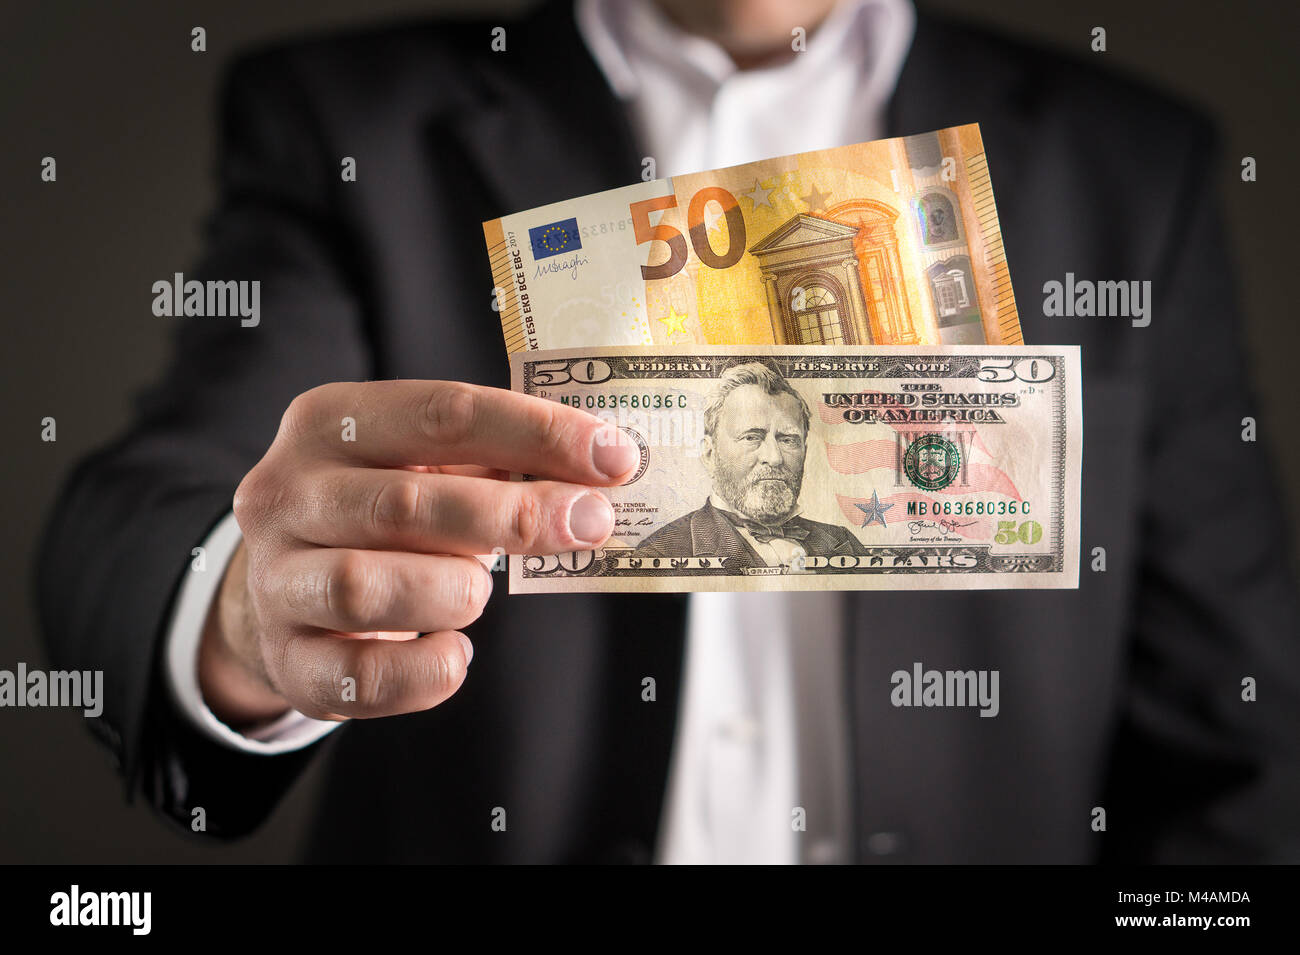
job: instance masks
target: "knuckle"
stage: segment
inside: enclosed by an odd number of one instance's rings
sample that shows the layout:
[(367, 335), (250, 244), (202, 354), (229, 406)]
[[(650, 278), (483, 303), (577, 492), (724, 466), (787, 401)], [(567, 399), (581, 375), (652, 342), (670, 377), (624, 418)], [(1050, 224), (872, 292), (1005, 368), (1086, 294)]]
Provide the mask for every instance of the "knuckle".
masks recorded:
[(330, 572), (317, 566), (304, 569), (295, 563), (291, 553), (270, 560), (259, 575), (258, 589), (263, 596), (269, 598), (270, 605), (284, 622), (297, 624), (318, 618), (320, 606), (328, 602), (330, 595)]
[(428, 688), (432, 696), (445, 697), (459, 685), (464, 675), (464, 668), (459, 659), (460, 655), (441, 652), (429, 656), (422, 662), (420, 676), (420, 685)]
[(425, 404), (423, 421), (430, 438), (440, 443), (454, 445), (462, 443), (472, 435), (477, 411), (477, 400), (475, 389), (468, 384), (457, 382), (443, 382), (434, 387)]
[(245, 475), (237, 487), (232, 499), (232, 510), (242, 531), (246, 534), (273, 510), (278, 496), (276, 489), (277, 480), (265, 463), (259, 463)]
[(313, 644), (284, 630), (265, 636), (260, 647), (262, 666), (269, 684), (295, 708), (312, 718), (328, 718), (329, 710), (324, 706), (325, 694), (317, 691), (316, 683), (324, 684), (329, 677), (324, 672), (329, 668), (319, 661), (313, 651)]
[(326, 386), (318, 386), (294, 397), (286, 409), (281, 419), (280, 436), (290, 436), (301, 432), (313, 418), (315, 409), (319, 407), (323, 399), (323, 391)]
[(387, 655), (377, 652), (378, 647), (361, 646), (352, 658), (352, 667), (356, 681), (356, 702), (363, 711), (378, 709), (391, 694), (390, 686), (394, 687), (398, 684), (397, 676)]
[(315, 429), (325, 414), (328, 407), (337, 403), (342, 393), (357, 386), (336, 381), (319, 385), (299, 394), (291, 401), (282, 418), (276, 441), (281, 443), (299, 438)]
[(370, 522), (373, 529), (380, 531), (402, 531), (418, 524), (422, 514), (424, 495), (422, 483), (417, 478), (394, 478), (383, 483), (375, 494), (371, 503)]
[(491, 584), (487, 574), (480, 569), (475, 558), (457, 561), (458, 566), (442, 575), (444, 598), (448, 609), (455, 613), (460, 625), (466, 625), (481, 614), (491, 591)]
[(272, 685), (287, 698), (285, 675), (290, 674), (292, 641), (288, 636), (269, 632), (262, 637), (260, 649), (263, 666)]
[(493, 592), (494, 584), (491, 573), (486, 571), (474, 557), (475, 564), (468, 567), (468, 573), (470, 580), (470, 590), (469, 607), (474, 613), (476, 617), (482, 613)]
[(561, 414), (559, 405), (554, 402), (547, 401), (539, 418), (539, 449), (542, 456), (547, 459), (557, 458), (565, 454), (568, 449), (572, 432), (567, 416)]
[(535, 495), (525, 490), (516, 493), (511, 509), (509, 534), (515, 547), (527, 551), (531, 551), (541, 538), (545, 524), (545, 515), (543, 507)]
[(246, 527), (246, 521), (254, 515), (260, 503), (261, 493), (260, 478), (256, 467), (247, 473), (236, 488), (232, 501), (232, 509), (237, 521), (242, 528)]
[(338, 560), (332, 572), (328, 575), (324, 591), (325, 604), (331, 615), (350, 631), (359, 632), (369, 630), (368, 621), (375, 619), (382, 607), (385, 596), (382, 581), (374, 564), (361, 553), (349, 552)]
[(299, 636), (286, 633), (263, 644), (263, 656), (269, 679), (278, 692), (295, 708), (310, 718), (328, 719), (339, 711), (338, 700), (339, 675), (335, 667), (320, 659), (313, 643)]

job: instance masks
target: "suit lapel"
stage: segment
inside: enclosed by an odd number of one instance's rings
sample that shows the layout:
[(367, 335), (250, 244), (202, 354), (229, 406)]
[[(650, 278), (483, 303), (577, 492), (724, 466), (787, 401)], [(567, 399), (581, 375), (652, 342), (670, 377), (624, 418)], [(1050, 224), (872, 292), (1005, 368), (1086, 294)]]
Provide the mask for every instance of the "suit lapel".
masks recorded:
[[(1026, 89), (1017, 65), (990, 57), (982, 45), (973, 53), (970, 30), (959, 31), (918, 11), (916, 34), (887, 113), (887, 136), (905, 136), (978, 121), (995, 192), (998, 215), (1007, 246), (1013, 285), (1023, 306), (1025, 286), (1014, 287), (1018, 267), (1026, 275), (1024, 261), (1009, 251), (1018, 235), (1031, 235), (1034, 224), (1020, 186), (1034, 156), (1035, 135), (1031, 115), (1032, 91)], [(877, 857), (867, 849), (867, 839), (883, 810), (871, 777), (872, 766), (878, 764), (881, 751), (873, 725), (879, 725), (877, 703), (861, 692), (894, 662), (879, 640), (870, 639), (871, 629), (882, 620), (903, 619), (905, 604), (916, 603), (916, 595), (849, 593), (843, 623), (843, 688), (850, 711), (849, 736), (852, 789), (855, 812), (855, 862), (876, 861)], [(950, 608), (955, 608), (969, 596), (953, 594)]]
[(907, 136), (947, 127), (979, 122), (994, 188), (999, 218), (1004, 235), (1021, 233), (1025, 213), (1018, 201), (1019, 190), (1015, 188), (1033, 154), (1033, 127), (1030, 118), (1033, 91), (1025, 90), (1023, 72), (1018, 64), (991, 59), (982, 46), (973, 51), (970, 30), (959, 30), (918, 11), (915, 36), (886, 115), (887, 136)]
[[(640, 156), (623, 105), (615, 98), (578, 34), (571, 2), (548, 3), (508, 32), (508, 52), (485, 56), (465, 85), (470, 92), (429, 122), (429, 147), (440, 160), (434, 168), (455, 170), (484, 218), (504, 215), (634, 182), (640, 177)], [(596, 654), (601, 684), (618, 690), (609, 694), (608, 726), (601, 752), (568, 754), (605, 780), (604, 821), (593, 834), (598, 843), (586, 847), (583, 857), (611, 861), (650, 862), (661, 816), (677, 715), (685, 633), (686, 600), (683, 595), (619, 595), (602, 598), (607, 629), (587, 652)], [(649, 674), (658, 682), (657, 702), (650, 706), (641, 699), (641, 682)], [(556, 666), (588, 669), (585, 662), (563, 659), (557, 647)], [(539, 750), (554, 742), (537, 740)]]
[(738, 558), (744, 560), (744, 566), (762, 566), (766, 563), (736, 529), (731, 522), (707, 501), (704, 506), (691, 517), (692, 554), (716, 555), (724, 559)]
[(830, 555), (853, 552), (852, 544), (846, 539), (836, 539), (821, 525), (803, 518), (795, 518), (791, 522), (808, 529), (809, 533), (807, 538), (803, 543), (805, 551), (810, 555)]
[(436, 148), (461, 151), (466, 161), (460, 166), (478, 176), (489, 198), (493, 216), (504, 215), (634, 182), (640, 177), (640, 159), (624, 106), (615, 97), (578, 34), (571, 3), (546, 4), (508, 34), (508, 50), (478, 60), (470, 98), (438, 120)]

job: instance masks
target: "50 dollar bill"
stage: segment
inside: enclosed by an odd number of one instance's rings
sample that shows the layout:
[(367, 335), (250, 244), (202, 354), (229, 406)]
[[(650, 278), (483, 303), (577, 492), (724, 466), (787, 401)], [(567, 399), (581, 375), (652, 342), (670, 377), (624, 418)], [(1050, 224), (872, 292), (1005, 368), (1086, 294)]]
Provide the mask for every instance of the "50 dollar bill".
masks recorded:
[(1022, 338), (979, 126), (973, 124), (927, 133), (793, 155), (636, 184), (494, 219), (483, 224), (507, 351), (610, 345), (838, 344), (857, 345), (1019, 344)]
[(1078, 586), (1081, 441), (1081, 384), (1078, 346), (897, 348), (873, 346), (714, 346), (692, 349), (632, 347), (556, 350), (512, 355), (512, 388), (597, 414), (614, 424), (640, 449), (640, 463), (629, 482), (607, 491), (615, 513), (615, 532), (602, 549), (559, 555), (515, 555), (510, 558), (510, 592), (898, 589), (1073, 588)]

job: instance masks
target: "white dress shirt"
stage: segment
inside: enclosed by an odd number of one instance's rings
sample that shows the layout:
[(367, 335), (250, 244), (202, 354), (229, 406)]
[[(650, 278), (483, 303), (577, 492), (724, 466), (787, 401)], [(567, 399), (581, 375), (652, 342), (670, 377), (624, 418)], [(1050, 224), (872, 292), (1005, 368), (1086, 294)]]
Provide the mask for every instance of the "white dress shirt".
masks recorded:
[[(849, 861), (852, 857), (850, 762), (842, 666), (842, 594), (754, 593), (750, 594), (694, 594), (690, 599), (682, 690), (665, 807), (655, 858), (665, 863), (780, 863)], [(806, 50), (773, 67), (739, 72), (725, 51), (709, 40), (687, 34), (670, 22), (650, 0), (576, 0), (581, 37), (628, 113), (645, 154), (655, 158), (657, 176), (667, 176), (878, 138), (883, 134), (884, 112), (911, 42), (915, 15), (908, 0), (843, 0), (806, 39)], [(167, 671), (177, 705), (209, 736), (237, 749), (271, 754), (299, 749), (339, 726), (294, 712), (255, 732), (239, 734), (220, 722), (202, 700), (197, 677), (198, 648), (208, 608), (240, 535), (231, 515), (204, 542), (209, 571), (191, 573), (181, 588), (167, 640)], [(780, 564), (780, 540), (755, 549)]]
[[(689, 611), (684, 683), (657, 860), (666, 863), (747, 862), (786, 863), (850, 861), (852, 855), (847, 709), (842, 683), (843, 595), (810, 593), (692, 594)], [(878, 138), (884, 133), (884, 112), (911, 42), (915, 14), (907, 0), (843, 0), (806, 40), (806, 50), (771, 68), (741, 72), (715, 42), (681, 32), (652, 2), (577, 0), (578, 23), (584, 39), (616, 94), (626, 103), (636, 133), (661, 177)], [(783, 563), (792, 543), (775, 539), (765, 546), (741, 532), (769, 563)], [(806, 830), (796, 830), (801, 809)]]

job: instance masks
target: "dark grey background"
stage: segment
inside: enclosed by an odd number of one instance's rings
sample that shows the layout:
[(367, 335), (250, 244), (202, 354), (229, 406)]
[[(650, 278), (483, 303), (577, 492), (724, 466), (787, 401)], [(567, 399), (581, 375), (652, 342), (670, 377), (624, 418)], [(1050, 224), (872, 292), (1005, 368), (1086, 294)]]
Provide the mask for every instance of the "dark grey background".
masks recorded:
[[(157, 372), (166, 355), (168, 320), (152, 316), (150, 284), (188, 267), (197, 254), (200, 222), (212, 199), (213, 96), (221, 67), (233, 52), (262, 39), (410, 14), (518, 9), (520, 2), (415, 2), (411, 0), (318, 0), (310, 5), (244, 0), (189, 2), (138, 0), (130, 4), (26, 2), (9, 4), (0, 26), (6, 77), (0, 85), (3, 125), (4, 331), (4, 523), (8, 551), (0, 584), (0, 668), (45, 665), (30, 597), (33, 547), (59, 481), (73, 461), (117, 432), (127, 420), (131, 396)], [(1300, 348), (1296, 284), (1300, 196), (1289, 168), (1300, 151), (1295, 106), (1300, 70), (1293, 43), (1300, 32), (1300, 7), (1257, 0), (1227, 5), (1189, 0), (1093, 0), (1080, 10), (1028, 0), (923, 0), (924, 7), (958, 14), (1134, 74), (1205, 106), (1226, 134), (1221, 179), (1243, 295), (1261, 430), (1287, 496), (1293, 540), (1300, 540), (1300, 445), (1288, 424), (1297, 411), (1294, 362)], [(107, 757), (71, 711), (2, 709), (0, 713), (0, 862), (288, 861), (302, 832), (316, 781), (309, 773), (258, 836), (222, 847), (172, 830), (142, 807), (127, 809)], [(1243, 155), (1257, 157), (1260, 182), (1242, 184), (1238, 166)], [(58, 419), (58, 443), (40, 442), (40, 420), (47, 415)], [(208, 52), (190, 52), (190, 29), (198, 24), (208, 30)], [(1090, 53), (1090, 30), (1107, 28), (1109, 52)], [(57, 157), (58, 183), (40, 182), (40, 160)], [(1040, 308), (1042, 299), (1021, 288), (1021, 310)], [(1246, 529), (1223, 527), (1225, 546)], [(993, 171), (998, 192), (1014, 189)]]

